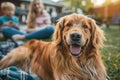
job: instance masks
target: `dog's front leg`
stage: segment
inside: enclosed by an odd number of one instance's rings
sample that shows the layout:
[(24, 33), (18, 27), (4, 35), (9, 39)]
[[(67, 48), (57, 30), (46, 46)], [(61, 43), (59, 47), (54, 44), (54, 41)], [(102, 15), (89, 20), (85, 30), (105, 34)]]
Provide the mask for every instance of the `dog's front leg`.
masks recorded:
[[(27, 48), (23, 46), (22, 46), (20, 47), (19, 47), (15, 49), (14, 49), (3, 58), (0, 62), (0, 69), (1, 69), (11, 66), (17, 66), (22, 67), (23, 66), (25, 62), (24, 62), (27, 58), (28, 60), (28, 58), (30, 55), (30, 50)], [(23, 63), (21, 66), (21, 62), (23, 61)], [(20, 64), (20, 65), (19, 66), (19, 64)]]

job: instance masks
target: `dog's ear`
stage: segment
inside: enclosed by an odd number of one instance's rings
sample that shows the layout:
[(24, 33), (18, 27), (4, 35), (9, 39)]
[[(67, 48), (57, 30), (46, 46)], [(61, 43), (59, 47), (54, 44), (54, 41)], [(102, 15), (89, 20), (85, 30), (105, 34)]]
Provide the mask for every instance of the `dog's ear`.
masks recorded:
[(102, 46), (104, 41), (105, 41), (105, 37), (103, 31), (104, 30), (101, 30), (99, 26), (98, 26), (94, 20), (90, 19), (89, 24), (90, 22), (91, 30), (91, 41), (92, 47), (97, 48), (101, 47)]
[(55, 31), (53, 35), (53, 40), (57, 46), (58, 45), (62, 42), (62, 32), (64, 27), (65, 17), (61, 17), (63, 18), (60, 18), (56, 25)]

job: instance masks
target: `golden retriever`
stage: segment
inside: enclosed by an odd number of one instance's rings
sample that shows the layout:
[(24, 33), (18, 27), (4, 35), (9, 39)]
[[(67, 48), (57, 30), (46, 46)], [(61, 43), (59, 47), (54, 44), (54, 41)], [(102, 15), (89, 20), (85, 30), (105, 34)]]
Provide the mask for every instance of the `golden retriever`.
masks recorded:
[(56, 25), (55, 33), (54, 33), (52, 42), (47, 42), (36, 40), (32, 40), (28, 41), (25, 45), (19, 47), (13, 50), (0, 61), (0, 69), (2, 69), (12, 65), (17, 66), (21, 68), (26, 71), (30, 72), (35, 73), (39, 76), (44, 80), (106, 80), (106, 76), (107, 76), (106, 70), (101, 58), (100, 54), (99, 49), (105, 39), (103, 32), (96, 24), (94, 20), (83, 15), (77, 14), (73, 13), (75, 14), (73, 14), (60, 18), (59, 22)]

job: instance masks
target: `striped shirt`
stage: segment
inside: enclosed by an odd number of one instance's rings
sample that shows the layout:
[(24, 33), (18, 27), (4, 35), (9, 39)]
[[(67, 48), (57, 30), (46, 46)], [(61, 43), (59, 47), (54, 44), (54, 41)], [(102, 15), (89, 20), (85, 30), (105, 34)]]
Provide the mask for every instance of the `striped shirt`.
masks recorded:
[[(44, 10), (43, 14), (37, 17), (36, 16), (35, 23), (35, 27), (38, 28), (44, 27), (50, 25), (51, 24), (51, 20), (50, 15), (46, 12)], [(28, 21), (29, 20), (25, 21), (28, 22)]]

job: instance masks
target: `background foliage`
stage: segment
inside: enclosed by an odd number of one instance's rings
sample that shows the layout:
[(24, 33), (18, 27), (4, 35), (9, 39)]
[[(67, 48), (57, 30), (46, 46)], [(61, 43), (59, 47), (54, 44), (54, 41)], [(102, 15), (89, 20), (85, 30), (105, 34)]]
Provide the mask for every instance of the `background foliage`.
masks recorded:
[(61, 0), (65, 2), (66, 2), (71, 9), (76, 12), (78, 7), (79, 8), (81, 9), (85, 12), (87, 12), (90, 8), (94, 6), (92, 2), (90, 1), (92, 0)]

